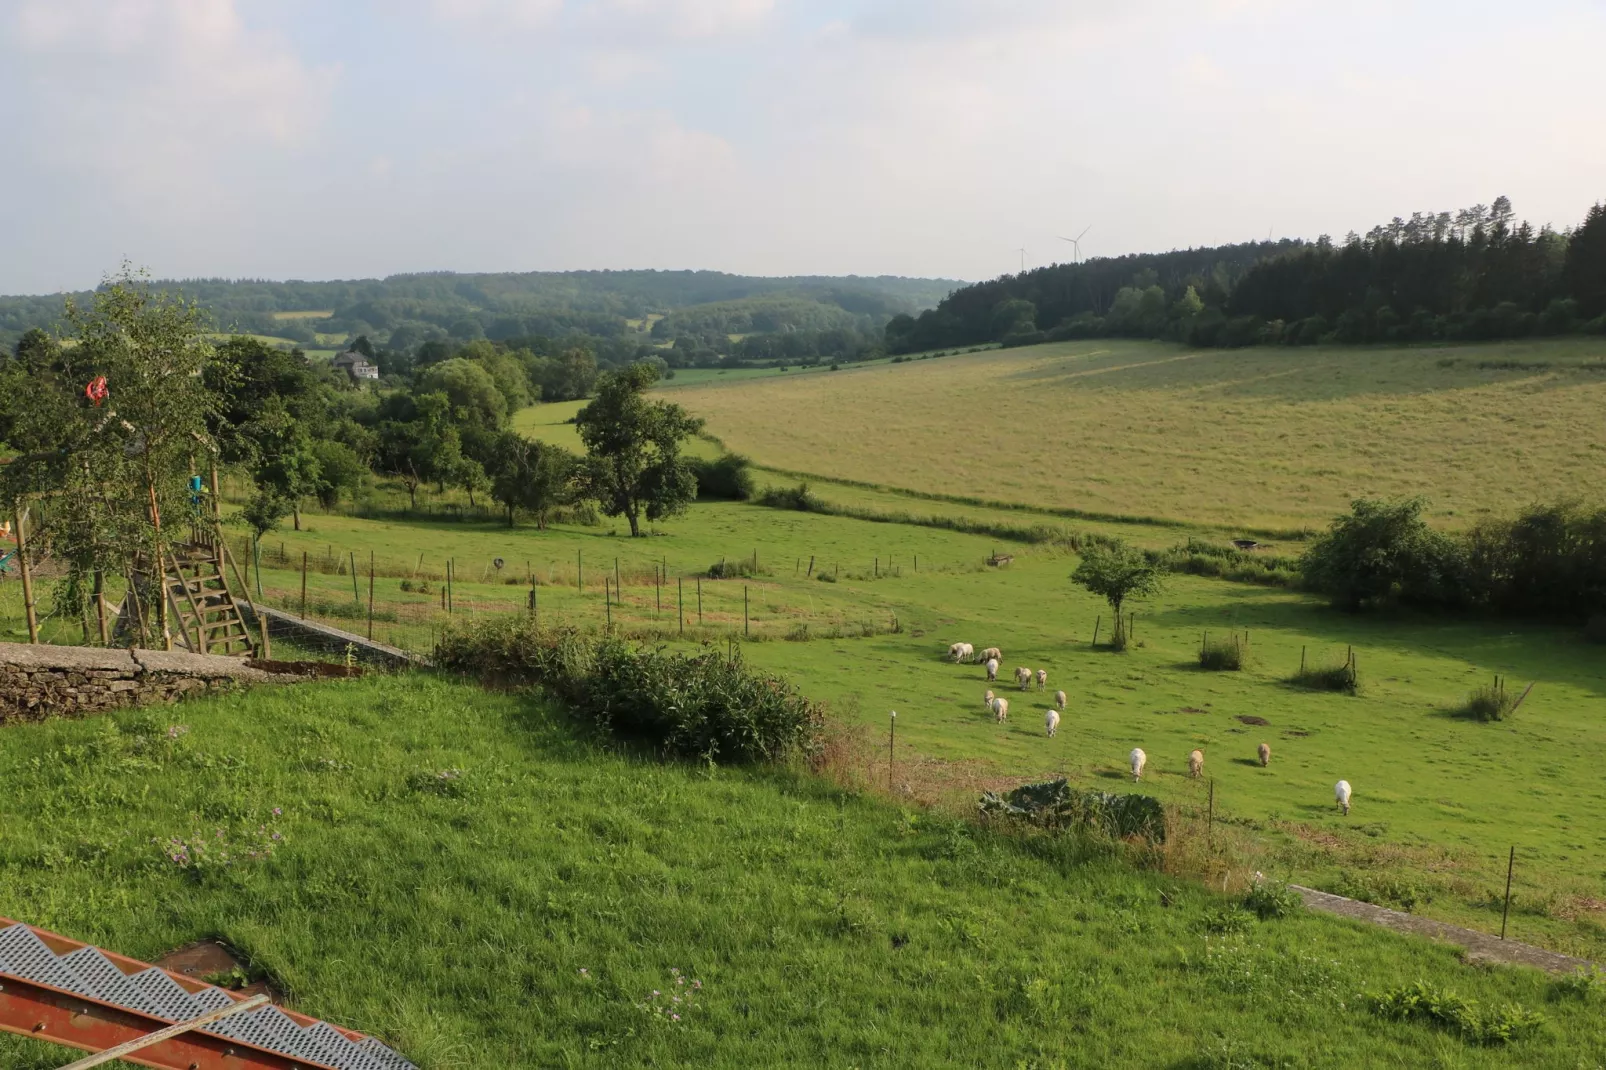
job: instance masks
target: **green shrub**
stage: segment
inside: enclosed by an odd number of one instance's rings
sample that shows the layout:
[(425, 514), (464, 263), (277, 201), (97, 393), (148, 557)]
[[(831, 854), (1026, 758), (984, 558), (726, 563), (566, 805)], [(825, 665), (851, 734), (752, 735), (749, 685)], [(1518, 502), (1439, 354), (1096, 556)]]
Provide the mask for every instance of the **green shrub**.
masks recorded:
[(1378, 1016), (1397, 1021), (1422, 1021), (1437, 1025), (1457, 1033), (1470, 1042), (1488, 1046), (1502, 1045), (1523, 1039), (1536, 1033), (1547, 1021), (1542, 1014), (1514, 1004), (1507, 1004), (1488, 1012), (1481, 1011), (1477, 1003), (1420, 981), (1370, 997), (1371, 1008)]
[(1302, 912), (1304, 908), (1303, 900), (1299, 893), (1283, 882), (1262, 879), (1256, 881), (1246, 896), (1243, 904), (1245, 909), (1255, 914), (1264, 921), (1288, 917)]
[(1502, 686), (1486, 684), (1471, 692), (1460, 711), (1461, 715), (1486, 723), (1503, 720), (1511, 713), (1516, 701)]
[(738, 652), (730, 657), (712, 650), (691, 656), (636, 646), (615, 638), (594, 639), (573, 630), (543, 631), (525, 617), (494, 619), (447, 633), (436, 647), (435, 660), (442, 668), (484, 676), (536, 683), (614, 737), (647, 744), (667, 757), (739, 763), (783, 759), (814, 748), (823, 724), (821, 712), (783, 679), (748, 669)]
[(1348, 871), (1342, 871), (1338, 880), (1326, 889), (1334, 894), (1378, 905), (1395, 907), (1410, 913), (1418, 903), (1430, 902), (1433, 897), (1408, 879), (1370, 874), (1354, 874)]
[(1556, 979), (1553, 983), (1553, 993), (1558, 998), (1569, 998), (1589, 1002), (1606, 1000), (1606, 972), (1598, 967), (1582, 967), (1572, 973)]
[(1198, 656), (1199, 664), (1202, 669), (1214, 671), (1238, 671), (1243, 668), (1244, 654), (1240, 640), (1234, 636), (1228, 639), (1207, 639), (1202, 643)]
[(1358, 680), (1353, 662), (1347, 662), (1339, 665), (1303, 668), (1288, 679), (1290, 684), (1307, 689), (1337, 692), (1353, 695), (1358, 692)]
[(810, 512), (824, 512), (824, 503), (810, 491), (806, 481), (793, 488), (767, 487), (756, 499), (757, 503), (767, 507)]
[(1167, 837), (1163, 804), (1153, 797), (1134, 793), (1113, 793), (1072, 790), (1065, 779), (1023, 785), (1003, 795), (992, 792), (983, 793), (979, 804), (982, 813), (1025, 820), (1048, 827), (1085, 826), (1117, 838), (1136, 836), (1163, 843)]
[(707, 578), (714, 579), (750, 578), (769, 574), (769, 570), (763, 568), (750, 556), (733, 560), (722, 559), (709, 567), (706, 573)]
[(815, 579), (820, 582), (833, 583), (837, 583), (837, 577), (834, 572), (821, 571), (816, 574)]
[(755, 492), (754, 480), (751, 472), (749, 459), (739, 454), (727, 453), (714, 460), (694, 459), (691, 463), (697, 482), (697, 495), (698, 499), (750, 500)]

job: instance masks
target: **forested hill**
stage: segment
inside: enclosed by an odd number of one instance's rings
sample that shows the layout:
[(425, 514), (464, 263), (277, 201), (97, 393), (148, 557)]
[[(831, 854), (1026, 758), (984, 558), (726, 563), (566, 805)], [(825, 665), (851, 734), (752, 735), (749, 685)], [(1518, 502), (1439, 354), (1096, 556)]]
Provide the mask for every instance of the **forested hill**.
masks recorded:
[(1085, 263), (1057, 265), (958, 289), (928, 313), (895, 317), (887, 326), (887, 348), (898, 353), (1000, 340), (1007, 344), (1102, 336), (1169, 338), (1200, 346), (1479, 340), (1577, 332), (1606, 333), (1606, 206), (1595, 205), (1580, 225), (1562, 231), (1518, 221), (1508, 199), (1453, 212), (1417, 213), (1336, 243), (1324, 236), (1314, 241), (1286, 240), (1097, 259)]
[[(403, 351), (432, 339), (470, 340), (573, 335), (614, 338), (644, 330), (647, 321), (701, 305), (723, 305), (727, 334), (842, 326), (878, 329), (891, 316), (932, 307), (961, 282), (893, 277), (748, 277), (709, 271), (649, 271), (644, 270), (470, 274), (438, 273), (399, 275), (381, 279), (327, 282), (191, 279), (156, 283), (198, 300), (221, 328), (284, 338), (311, 348), (337, 338), (365, 335)], [(60, 321), (64, 294), (30, 297), (0, 297), (0, 344), (9, 348), (28, 328), (52, 328)], [(696, 327), (713, 330), (725, 325), (720, 314), (696, 316)], [(676, 337), (660, 328), (658, 338)]]

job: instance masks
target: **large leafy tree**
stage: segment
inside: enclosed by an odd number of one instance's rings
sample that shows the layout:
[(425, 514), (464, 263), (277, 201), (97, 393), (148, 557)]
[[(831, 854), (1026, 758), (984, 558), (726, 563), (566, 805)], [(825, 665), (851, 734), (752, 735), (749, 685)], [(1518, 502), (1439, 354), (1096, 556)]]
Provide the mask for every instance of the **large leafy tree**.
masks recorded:
[(513, 432), (503, 432), (495, 445), (491, 494), (506, 510), (508, 525), (513, 526), (515, 510), (522, 509), (535, 518), (538, 528), (544, 530), (553, 511), (573, 501), (579, 465), (573, 454), (553, 444), (529, 440)]
[[(96, 292), (87, 307), (68, 301), (65, 320), (77, 344), (56, 350), (47, 369), (18, 360), (3, 385), (9, 399), (11, 445), (24, 453), (0, 475), (6, 498), (47, 494), (49, 521), (38, 530), (40, 541), (67, 569), (56, 595), (60, 612), (81, 614), (86, 609), (90, 578), (100, 572), (125, 572), (138, 563), (147, 571), (186, 533), (191, 504), (186, 478), (215, 448), (208, 430), (217, 410), (216, 394), (197, 385), (214, 354), (205, 316), (193, 303), (150, 288), (126, 270)], [(140, 616), (143, 629), (166, 612), (155, 587), (139, 593), (160, 609)], [(85, 390), (104, 376), (106, 393), (97, 405)]]
[(636, 364), (597, 379), (595, 399), (576, 415), (576, 426), (588, 452), (585, 478), (590, 494), (597, 499), (605, 515), (626, 517), (633, 536), (639, 536), (642, 516), (652, 522), (681, 512), (696, 496), (696, 479), (691, 465), (681, 455), (682, 443), (702, 427), (703, 422), (672, 403), (647, 399), (645, 392), (657, 378), (657, 369), (650, 364)]
[(1301, 558), (1301, 571), (1307, 586), (1330, 596), (1337, 605), (1355, 611), (1366, 605), (1399, 599), (1420, 604), (1442, 601), (1453, 593), (1459, 551), (1450, 539), (1430, 529), (1421, 515), (1426, 503), (1421, 497), (1391, 500), (1359, 499), (1352, 502), (1352, 513), (1336, 518), (1327, 532), (1317, 538)]
[(1124, 543), (1091, 546), (1083, 551), (1081, 561), (1071, 578), (1092, 593), (1106, 599), (1114, 614), (1116, 624), (1111, 640), (1118, 649), (1125, 645), (1125, 624), (1122, 611), (1127, 599), (1151, 596), (1158, 593), (1162, 586), (1160, 569), (1143, 552)]

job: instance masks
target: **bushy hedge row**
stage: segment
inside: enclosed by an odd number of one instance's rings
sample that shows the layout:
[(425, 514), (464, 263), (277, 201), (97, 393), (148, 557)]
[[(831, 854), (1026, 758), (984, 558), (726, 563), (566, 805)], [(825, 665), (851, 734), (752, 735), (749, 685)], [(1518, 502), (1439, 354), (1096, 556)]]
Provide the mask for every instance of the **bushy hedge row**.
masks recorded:
[(702, 499), (715, 499), (745, 501), (754, 496), (755, 488), (749, 459), (739, 454), (727, 453), (715, 459), (694, 459), (690, 461), (697, 483), (697, 498)]
[(1571, 504), (1531, 506), (1512, 519), (1486, 520), (1465, 533), (1434, 532), (1421, 517), (1426, 502), (1419, 498), (1391, 501), (1361, 499), (1313, 543), (1300, 562), (1305, 586), (1327, 594), (1348, 609), (1389, 602), (1429, 609), (1478, 610), (1504, 615), (1545, 617), (1582, 622), (1606, 604), (1606, 508), (1587, 509)]
[(435, 662), (445, 669), (493, 678), (536, 683), (616, 738), (648, 744), (666, 757), (734, 763), (782, 760), (814, 750), (823, 725), (822, 712), (784, 680), (748, 669), (740, 655), (711, 650), (691, 657), (611, 638), (597, 638), (571, 630), (542, 629), (522, 618), (488, 620), (447, 634), (436, 647)]

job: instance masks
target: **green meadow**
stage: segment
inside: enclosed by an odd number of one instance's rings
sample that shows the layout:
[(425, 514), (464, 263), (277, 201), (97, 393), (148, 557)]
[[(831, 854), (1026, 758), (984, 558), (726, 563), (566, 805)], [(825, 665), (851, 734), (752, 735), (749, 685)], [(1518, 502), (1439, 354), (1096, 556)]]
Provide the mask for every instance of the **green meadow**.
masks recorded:
[[(831, 775), (665, 768), (599, 747), (535, 701), (417, 675), (197, 702), (157, 716), (192, 726), (176, 747), (144, 752), (147, 720), (17, 727), (0, 731), (0, 776), (40, 788), (6, 794), (0, 829), (0, 911), (149, 956), (201, 934), (226, 936), (291, 987), (300, 1007), (394, 1039), (422, 1065), (931, 1065), (1063, 1066), (1600, 1065), (1606, 1054), (1600, 1005), (1573, 1004), (1537, 975), (1463, 968), (1449, 950), (1321, 918), (1271, 924), (1209, 921), (1260, 872), (1487, 931), (1499, 931), (1507, 852), (1516, 847), (1511, 936), (1606, 962), (1606, 658), (1571, 626), (1388, 613), (1346, 615), (1299, 591), (1178, 575), (1137, 605), (1133, 645), (1108, 650), (1109, 608), (1070, 582), (1078, 534), (1114, 534), (1150, 549), (1256, 531), (1287, 556), (1351, 494), (1413, 488), (1433, 496), (1443, 525), (1600, 482), (1596, 352), (1583, 340), (1543, 346), (1193, 354), (1144, 342), (1002, 351), (870, 368), (678, 377), (661, 392), (709, 419), (699, 457), (730, 447), (756, 456), (760, 486), (809, 485), (840, 516), (707, 501), (631, 540), (624, 522), (509, 526), (490, 509), (424, 487), (415, 513), (400, 488), (383, 482), (357, 507), (303, 515), (265, 538), (252, 592), (280, 608), (307, 614), (359, 633), (384, 641), (425, 652), (446, 627), (512, 612), (688, 650), (712, 643), (789, 678), (831, 714)], [(1136, 745), (1150, 756), (1140, 789), (1171, 805), (1178, 832), (1159, 858), (1099, 844), (997, 834), (970, 822), (980, 792), (1059, 775), (1086, 789), (1133, 790), (1125, 756)], [(1502, 1056), (1443, 1031), (1373, 1017), (1361, 995), (1422, 978), (1493, 1005), (1514, 1000), (1552, 1017), (1541, 1036)], [(260, 868), (199, 879), (166, 870), (147, 844), (175, 821), (243, 829), (284, 798), (287, 846)], [(1042, 406), (1064, 408), (1089, 428), (1076, 462), (1041, 468), (1016, 450)], [(710, 1002), (672, 1027), (640, 1004), (674, 967), (706, 981)], [(1007, 724), (983, 710), (984, 670), (945, 659), (954, 641), (1003, 648)], [(1471, 691), (1498, 676), (1529, 696), (1509, 721), (1483, 724), (1457, 714)], [(1289, 470), (1263, 449), (1282, 435), (1287, 451), (1323, 439), (1354, 483)], [(578, 450), (573, 403), (526, 408), (514, 421), (523, 433)], [(1311, 692), (1289, 683), (1299, 667), (1338, 664), (1354, 653), (1358, 694)], [(863, 395), (911, 438), (854, 433), (829, 405)], [(1242, 671), (1204, 672), (1196, 655), (1206, 636), (1242, 644)], [(51, 611), (49, 567), (39, 586), (47, 640), (81, 642), (80, 626)], [(18, 584), (0, 580), (0, 631), (24, 637)], [(462, 769), (463, 796), (435, 797), (414, 774)], [(967, 444), (951, 479), (925, 450), (957, 439)], [(1055, 689), (1070, 697), (1057, 737), (1046, 738), (1042, 716)], [(1452, 455), (1487, 458), (1478, 503)], [(1392, 421), (1422, 427), (1376, 468)], [(1209, 463), (1164, 469), (1166, 428), (1183, 457), (1205, 450)], [(1046, 691), (1012, 689), (1015, 666), (1048, 670)], [(1365, 403), (1383, 413), (1360, 438), (1340, 431)], [(1469, 405), (1509, 413), (1529, 404), (1524, 420), (1465, 420)], [(1232, 424), (1224, 408), (1252, 404), (1278, 413)], [(1355, 787), (1348, 818), (1333, 803), (1339, 778)], [(740, 562), (748, 576), (713, 581), (710, 567)], [(407, 979), (406, 996), (382, 999), (386, 977)], [(508, 1017), (504, 1006), (522, 999), (546, 1013)], [(146, 910), (154, 895), (177, 895), (173, 911)], [(1204, 776), (1186, 774), (1192, 749), (1205, 753)], [(341, 872), (322, 853), (364, 860)], [(1045, 493), (1015, 493), (1040, 473)]]
[[(873, 798), (806, 774), (667, 766), (597, 745), (539, 701), (424, 675), (404, 675), (249, 693), (88, 720), (13, 726), (1, 733), (0, 911), (147, 959), (193, 939), (225, 939), (298, 1010), (380, 1035), (427, 1070), (495, 1066), (1160, 1066), (1595, 1067), (1606, 1057), (1599, 1001), (1531, 971), (1465, 969), (1450, 949), (1310, 914), (1263, 921), (1194, 881), (1168, 875), (1165, 859), (1082, 838), (1013, 835)], [(1371, 996), (1421, 981), (1474, 1001), (1485, 1016), (1515, 1005), (1545, 1016), (1537, 1034), (1506, 1048), (1481, 1046), (1429, 1022), (1384, 1020), (1371, 1010)], [(62, 1066), (76, 1053), (0, 1035), (0, 1063), (13, 1070)]]

